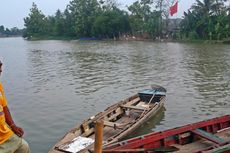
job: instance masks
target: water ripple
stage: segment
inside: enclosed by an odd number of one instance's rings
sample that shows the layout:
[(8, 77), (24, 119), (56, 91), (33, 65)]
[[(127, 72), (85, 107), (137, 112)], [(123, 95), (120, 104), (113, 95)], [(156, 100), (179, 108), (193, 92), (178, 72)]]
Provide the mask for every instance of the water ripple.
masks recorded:
[(86, 42), (76, 41), (25, 41), (19, 38), (13, 38), (9, 39), (0, 39), (0, 51), (7, 69), (4, 73), (2, 80), (5, 86), (9, 104), (16, 119), (24, 128), (26, 132), (26, 137), (31, 145), (32, 151), (36, 153), (47, 152), (52, 145), (68, 130), (76, 124), (102, 110), (108, 106), (144, 88), (148, 87), (152, 84), (158, 84), (167, 88), (167, 101), (165, 105), (165, 109), (159, 117), (157, 122), (149, 122), (145, 127), (150, 130), (161, 130), (221, 115), (228, 114), (230, 105), (229, 101), (230, 97), (229, 75), (230, 57), (229, 46), (219, 45), (182, 44), (178, 43), (131, 42), (97, 41)]

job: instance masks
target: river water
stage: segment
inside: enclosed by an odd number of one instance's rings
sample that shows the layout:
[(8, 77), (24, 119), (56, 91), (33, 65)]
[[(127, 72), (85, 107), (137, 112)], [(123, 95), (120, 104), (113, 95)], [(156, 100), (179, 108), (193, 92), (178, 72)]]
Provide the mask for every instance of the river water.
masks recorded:
[(25, 129), (25, 138), (29, 143), (33, 153), (45, 153), (72, 127), (98, 112), (103, 111), (106, 107), (135, 93), (142, 89), (147, 88), (152, 84), (156, 84), (164, 86), (167, 90), (167, 100), (165, 106), (165, 111), (158, 115), (158, 119), (147, 122), (140, 130), (144, 132), (151, 130), (158, 131), (222, 115), (229, 114), (230, 102), (230, 59), (230, 45), (187, 44), (177, 43), (161, 43), (134, 41), (127, 42), (109, 41), (26, 41), (21, 38), (0, 38), (0, 58), (4, 64), (1, 80), (4, 86), (10, 109), (16, 123)]

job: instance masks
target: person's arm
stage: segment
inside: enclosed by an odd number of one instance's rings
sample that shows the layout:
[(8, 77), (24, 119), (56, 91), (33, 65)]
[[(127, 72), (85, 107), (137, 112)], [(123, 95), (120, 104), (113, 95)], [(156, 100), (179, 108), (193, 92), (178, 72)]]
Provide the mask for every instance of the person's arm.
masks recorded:
[(6, 122), (10, 127), (14, 133), (20, 137), (22, 137), (24, 133), (23, 129), (19, 127), (16, 126), (13, 120), (9, 110), (7, 106), (6, 106), (2, 108), (4, 109), (3, 110), (5, 115)]

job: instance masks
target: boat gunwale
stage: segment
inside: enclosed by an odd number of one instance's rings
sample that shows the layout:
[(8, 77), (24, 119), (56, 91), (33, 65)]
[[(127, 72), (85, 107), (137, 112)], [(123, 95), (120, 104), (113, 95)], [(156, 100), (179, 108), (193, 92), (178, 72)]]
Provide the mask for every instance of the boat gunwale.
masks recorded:
[[(155, 142), (159, 141), (165, 138), (181, 134), (185, 133), (190, 132), (195, 129), (201, 129), (212, 125), (221, 124), (228, 124), (228, 126), (226, 128), (230, 127), (230, 115), (226, 115), (224, 116), (218, 117), (202, 121), (185, 125), (180, 127), (177, 127), (165, 130), (164, 131), (154, 132), (133, 138), (119, 142), (111, 144), (112, 145), (105, 146), (104, 150), (114, 150), (132, 148), (136, 148)], [(221, 130), (214, 129), (216, 130), (213, 129), (212, 133), (216, 133)], [(224, 127), (219, 127), (222, 129), (224, 129)], [(208, 148), (203, 148), (206, 149)]]

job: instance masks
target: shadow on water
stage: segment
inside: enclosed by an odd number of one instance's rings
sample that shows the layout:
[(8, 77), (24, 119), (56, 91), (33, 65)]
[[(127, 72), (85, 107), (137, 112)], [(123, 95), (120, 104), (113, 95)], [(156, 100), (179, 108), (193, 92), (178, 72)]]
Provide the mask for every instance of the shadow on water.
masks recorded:
[(127, 139), (132, 138), (146, 134), (147, 134), (154, 131), (155, 127), (160, 124), (160, 123), (164, 118), (165, 114), (165, 110), (166, 110), (164, 106), (163, 108), (161, 108), (157, 114), (151, 117), (148, 121), (143, 124), (137, 129), (133, 132), (123, 139), (123, 140)]

